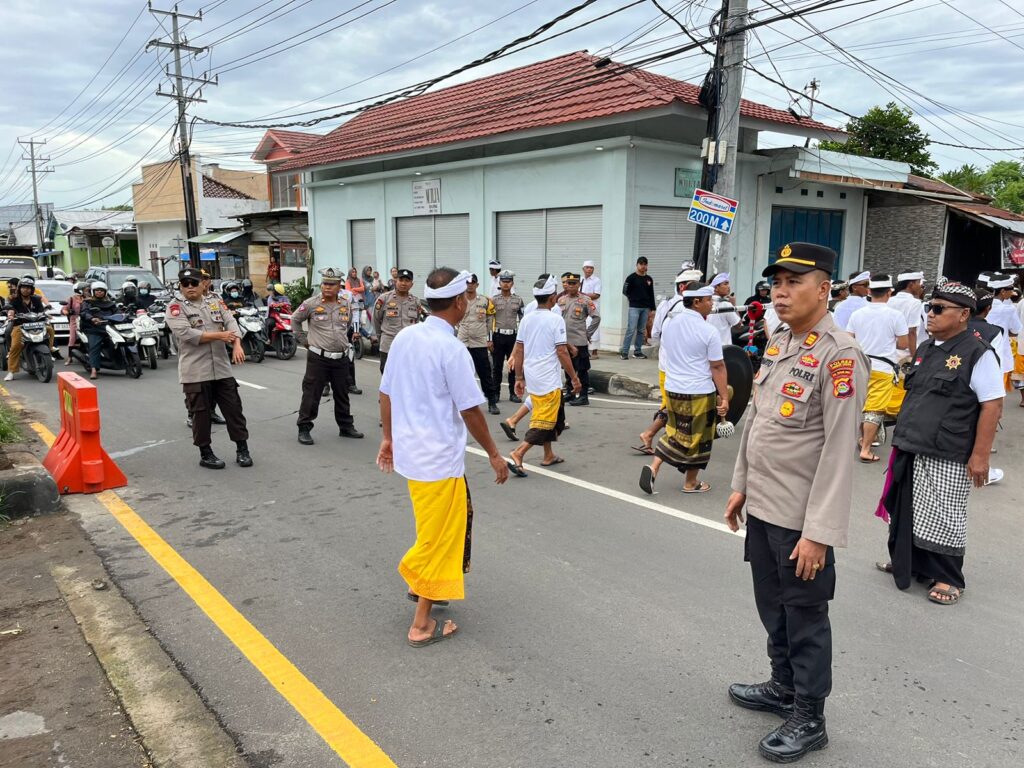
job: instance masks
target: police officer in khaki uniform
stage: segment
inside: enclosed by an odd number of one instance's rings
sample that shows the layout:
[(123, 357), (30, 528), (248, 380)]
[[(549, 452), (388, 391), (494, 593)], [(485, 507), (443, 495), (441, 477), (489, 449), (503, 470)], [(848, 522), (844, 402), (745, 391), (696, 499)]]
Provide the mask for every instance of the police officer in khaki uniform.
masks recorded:
[(492, 376), (491, 362), (487, 352), (493, 349), (492, 336), (493, 319), (495, 314), (495, 308), (489, 297), (478, 294), (479, 282), (477, 275), (472, 274), (466, 288), (467, 309), (457, 328), (457, 338), (466, 345), (471, 357), (484, 394), (488, 402), (488, 413), (493, 414), (501, 414), (496, 404), (498, 395), (497, 390), (498, 386)]
[(827, 603), (833, 598), (836, 580), (833, 547), (846, 547), (858, 429), (870, 371), (869, 362), (852, 336), (837, 326), (827, 308), (837, 254), (829, 248), (805, 243), (792, 243), (780, 248), (777, 261), (762, 272), (772, 282), (772, 305), (787, 328), (778, 330), (769, 340), (754, 386), (754, 392), (736, 463), (725, 518), (735, 532), (747, 513), (745, 559), (750, 563), (757, 611), (767, 632), (771, 679), (763, 683), (730, 685), (729, 696), (740, 707), (780, 714), (786, 722), (759, 741), (760, 754), (775, 762), (791, 762), (828, 744), (823, 705), (831, 690), (832, 643)]
[[(523, 314), (525, 303), (521, 297), (513, 293), (514, 281), (514, 273), (509, 270), (502, 270), (498, 276), (498, 293), (490, 298), (494, 307), (494, 325), (492, 339), (492, 375), (496, 396), (496, 403), (500, 398), (500, 391), (502, 380), (506, 372), (506, 360), (511, 360), (516, 342), (518, 326)], [(522, 401), (514, 392), (514, 373), (509, 367), (507, 374), (511, 402), (517, 403)]]
[(402, 328), (420, 321), (425, 315), (419, 299), (410, 292), (413, 281), (413, 271), (406, 269), (398, 269), (395, 289), (380, 296), (374, 306), (373, 319), (379, 340), (380, 362), (380, 371), (383, 373), (391, 343), (396, 335)]
[(334, 401), (334, 413), (340, 436), (350, 438), (362, 438), (364, 434), (355, 429), (350, 410), (348, 393), (350, 384), (352, 364), (348, 357), (349, 337), (352, 308), (347, 295), (341, 295), (342, 270), (332, 267), (319, 270), (321, 278), (320, 293), (304, 301), (292, 314), (292, 328), (299, 333), (304, 322), (308, 323), (306, 368), (302, 384), (302, 395), (297, 422), (299, 443), (311, 446), (314, 442), (310, 432), (318, 414), (320, 400), (325, 384), (330, 383)]
[[(223, 469), (226, 464), (213, 453), (211, 446), (211, 411), (218, 404), (225, 417), (229, 436), (236, 444), (236, 462), (244, 468), (254, 465), (247, 445), (248, 433), (236, 382), (230, 363), (241, 364), (245, 361), (238, 325), (220, 297), (203, 295), (203, 278), (200, 270), (190, 267), (178, 272), (182, 298), (176, 297), (168, 306), (166, 320), (177, 340), (179, 377), (191, 416), (194, 442), (201, 452), (200, 466), (213, 469)], [(230, 359), (225, 344), (232, 347)]]
[[(573, 366), (582, 386), (579, 396), (573, 397), (567, 387), (566, 396), (571, 406), (589, 406), (590, 339), (598, 330), (600, 323), (600, 314), (594, 301), (580, 292), (581, 279), (579, 274), (570, 272), (563, 276), (564, 293), (558, 300), (557, 305), (565, 321), (568, 343), (572, 354)], [(588, 328), (588, 318), (591, 324)]]

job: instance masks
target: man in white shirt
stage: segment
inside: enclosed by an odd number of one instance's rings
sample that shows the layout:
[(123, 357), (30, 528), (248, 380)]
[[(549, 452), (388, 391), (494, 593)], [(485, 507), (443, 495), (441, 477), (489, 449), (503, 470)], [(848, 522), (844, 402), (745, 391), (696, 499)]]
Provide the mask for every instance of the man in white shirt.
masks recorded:
[(667, 462), (685, 474), (683, 493), (704, 493), (711, 489), (707, 482), (698, 482), (698, 473), (708, 466), (718, 417), (728, 412), (728, 386), (720, 335), (707, 321), (713, 306), (713, 288), (690, 284), (682, 294), (683, 309), (663, 326), (659, 359), (664, 368), (668, 419), (665, 432), (655, 448), (655, 457), (651, 465), (643, 467), (639, 483), (645, 493), (653, 494), (654, 482), (661, 464)]
[(564, 405), (562, 401), (561, 370), (567, 374), (574, 396), (581, 393), (581, 383), (574, 369), (568, 349), (566, 325), (560, 313), (550, 311), (555, 305), (558, 289), (558, 282), (553, 275), (542, 281), (538, 280), (532, 291), (537, 301), (537, 310), (524, 317), (520, 325), (513, 360), (516, 382), (516, 394), (522, 397), (529, 392), (532, 409), (530, 427), (520, 445), (509, 454), (508, 469), (520, 477), (527, 477), (522, 464), (526, 454), (533, 445), (543, 445), (544, 457), (540, 465), (547, 466), (563, 463), (563, 459), (555, 454), (551, 446), (564, 429)]
[[(594, 302), (599, 312), (601, 307), (599, 301), (602, 291), (602, 284), (600, 279), (595, 273), (596, 266), (592, 260), (584, 260), (582, 267), (583, 279), (580, 291)], [(600, 328), (598, 328), (590, 338), (589, 350), (592, 359), (598, 359), (600, 342)], [(592, 319), (588, 317), (587, 322), (588, 330), (592, 324)]]
[(848, 330), (849, 320), (853, 313), (867, 304), (868, 300), (870, 273), (866, 271), (850, 274), (849, 285), (850, 296), (838, 304), (834, 310), (834, 321), (841, 329)]
[(502, 264), (496, 260), (491, 260), (488, 264), (488, 268), (491, 278), (488, 296), (494, 296), (500, 294), (500, 281), (499, 276), (502, 271)]
[(909, 335), (906, 319), (901, 312), (887, 305), (892, 292), (892, 282), (888, 275), (879, 273), (872, 276), (869, 283), (871, 301), (853, 313), (849, 320), (847, 329), (857, 340), (865, 354), (871, 361), (871, 371), (865, 403), (861, 439), (860, 461), (867, 463), (877, 462), (881, 459), (871, 449), (883, 423), (887, 406), (896, 387), (899, 351), (907, 348)]
[(988, 282), (988, 286), (994, 293), (992, 308), (987, 317), (987, 322), (998, 327), (1003, 331), (1000, 341), (1000, 348), (996, 350), (1002, 366), (1005, 388), (1008, 392), (1011, 387), (1011, 377), (1015, 364), (1011, 339), (1017, 339), (1022, 329), (1022, 323), (1012, 302), (1014, 278), (1008, 275), (993, 275)]
[[(711, 314), (707, 321), (717, 332), (723, 345), (732, 344), (732, 329), (743, 321), (736, 311), (722, 311)], [(710, 285), (714, 292), (713, 297), (714, 307), (724, 310), (730, 305), (735, 305), (731, 297), (731, 286), (729, 273), (719, 273), (711, 281)]]
[(425, 295), (431, 314), (424, 322), (405, 327), (394, 338), (380, 387), (380, 405), (383, 436), (376, 463), (386, 474), (396, 470), (407, 479), (416, 522), (417, 541), (401, 560), (398, 570), (409, 586), (409, 599), (418, 602), (406, 641), (417, 648), (449, 638), (458, 630), (454, 622), (434, 620), (429, 616), (433, 603), (464, 598), (463, 574), (469, 570), (472, 510), (465, 478), (465, 453), (468, 430), (487, 454), (498, 484), (507, 481), (508, 469), (493, 440), (480, 405), (486, 401), (474, 377), (473, 363), (467, 348), (456, 338), (455, 327), (467, 312), (466, 287), (471, 275), (444, 267), (433, 270), (426, 280)]
[(915, 355), (918, 343), (918, 329), (924, 318), (923, 314), (924, 276), (923, 272), (906, 272), (898, 274), (894, 293), (888, 303), (890, 307), (899, 311), (904, 315), (908, 328), (908, 345), (907, 352), (911, 358)]

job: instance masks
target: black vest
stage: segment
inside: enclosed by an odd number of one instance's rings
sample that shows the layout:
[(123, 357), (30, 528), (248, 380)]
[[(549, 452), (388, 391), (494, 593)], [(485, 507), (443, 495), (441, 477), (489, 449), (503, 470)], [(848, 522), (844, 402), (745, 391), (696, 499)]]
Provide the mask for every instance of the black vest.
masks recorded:
[(918, 347), (913, 366), (906, 375), (905, 384), (907, 391), (894, 432), (893, 445), (906, 452), (953, 460), (966, 464), (973, 450), (980, 406), (970, 384), (972, 371), (983, 354), (993, 348), (969, 329), (937, 347), (931, 338)]
[[(985, 320), (973, 316), (968, 322), (968, 330), (972, 332), (986, 342), (991, 346), (1001, 331), (1001, 328), (989, 323)], [(1000, 357), (999, 351), (992, 347), (998, 361)]]

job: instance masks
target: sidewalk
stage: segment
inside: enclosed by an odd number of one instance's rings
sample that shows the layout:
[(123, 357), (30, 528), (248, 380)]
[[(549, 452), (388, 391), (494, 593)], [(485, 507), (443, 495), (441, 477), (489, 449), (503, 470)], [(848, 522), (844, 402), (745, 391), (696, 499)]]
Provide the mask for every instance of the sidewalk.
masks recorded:
[(648, 355), (648, 359), (639, 359), (632, 357), (632, 351), (628, 360), (622, 360), (617, 351), (601, 350), (598, 359), (591, 359), (591, 386), (598, 392), (619, 396), (656, 400), (660, 399), (658, 383), (658, 363), (656, 355), (657, 347), (644, 347), (643, 352)]

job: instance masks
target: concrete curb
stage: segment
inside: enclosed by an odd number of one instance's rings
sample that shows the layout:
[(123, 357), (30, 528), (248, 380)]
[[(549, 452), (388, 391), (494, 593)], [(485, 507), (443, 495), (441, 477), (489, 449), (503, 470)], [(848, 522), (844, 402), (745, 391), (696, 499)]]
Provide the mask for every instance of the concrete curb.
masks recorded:
[(35, 455), (29, 451), (27, 446), (12, 443), (1, 450), (13, 465), (11, 469), (0, 471), (0, 513), (12, 519), (36, 514), (56, 512), (59, 508), (61, 500), (54, 480)]
[(652, 385), (644, 381), (622, 374), (592, 369), (590, 373), (590, 383), (596, 392), (616, 396), (655, 401), (660, 401), (660, 388), (656, 385)]

